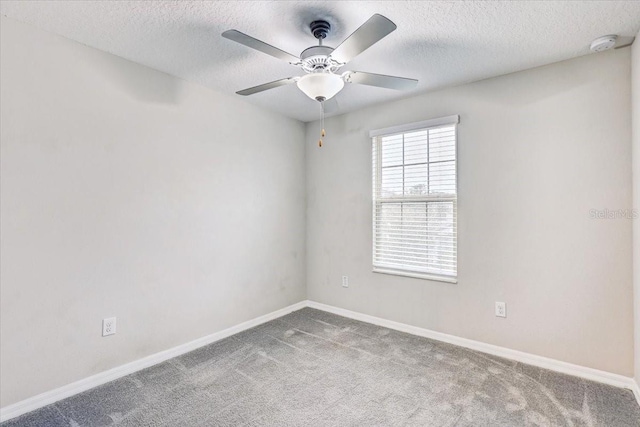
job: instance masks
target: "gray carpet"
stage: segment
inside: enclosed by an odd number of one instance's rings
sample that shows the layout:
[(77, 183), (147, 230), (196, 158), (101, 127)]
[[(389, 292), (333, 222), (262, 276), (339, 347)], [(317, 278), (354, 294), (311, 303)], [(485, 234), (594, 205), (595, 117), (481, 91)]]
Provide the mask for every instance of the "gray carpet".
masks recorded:
[(276, 320), (4, 423), (2, 427), (29, 426), (310, 426), (640, 426), (640, 409), (630, 391), (560, 374), (435, 341), (417, 337), (307, 308)]

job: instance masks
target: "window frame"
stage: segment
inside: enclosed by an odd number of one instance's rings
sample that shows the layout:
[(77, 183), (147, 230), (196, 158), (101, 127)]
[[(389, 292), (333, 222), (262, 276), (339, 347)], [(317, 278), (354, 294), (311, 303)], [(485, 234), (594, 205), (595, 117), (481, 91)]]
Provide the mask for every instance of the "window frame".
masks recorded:
[[(458, 125), (460, 120), (458, 114), (445, 117), (417, 122), (370, 131), (369, 135), (372, 145), (372, 214), (372, 272), (378, 273), (451, 283), (458, 283), (458, 196), (459, 192), (458, 179)], [(376, 265), (377, 223), (377, 213), (378, 205), (386, 202), (390, 203), (397, 202), (409, 202), (413, 201), (423, 203), (436, 202), (440, 200), (453, 202), (454, 216), (455, 262), (455, 275), (440, 274), (433, 272), (421, 272), (409, 269), (395, 268)], [(381, 155), (382, 145), (376, 140), (384, 136), (400, 135), (414, 131), (426, 130), (454, 125), (455, 132), (454, 144), (455, 162), (454, 174), (456, 191), (454, 196), (407, 196), (384, 198), (379, 198), (376, 193), (381, 187), (382, 177), (382, 159)], [(405, 166), (404, 159), (402, 165)]]

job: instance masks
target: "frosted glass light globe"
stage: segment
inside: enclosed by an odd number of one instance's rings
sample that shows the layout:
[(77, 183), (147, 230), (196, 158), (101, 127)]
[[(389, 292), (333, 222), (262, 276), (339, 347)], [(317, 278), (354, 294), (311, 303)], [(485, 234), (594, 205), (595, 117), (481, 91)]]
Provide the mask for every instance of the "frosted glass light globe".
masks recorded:
[(312, 73), (305, 75), (298, 80), (297, 83), (298, 88), (313, 100), (329, 99), (336, 95), (344, 86), (344, 82), (339, 75), (328, 73)]

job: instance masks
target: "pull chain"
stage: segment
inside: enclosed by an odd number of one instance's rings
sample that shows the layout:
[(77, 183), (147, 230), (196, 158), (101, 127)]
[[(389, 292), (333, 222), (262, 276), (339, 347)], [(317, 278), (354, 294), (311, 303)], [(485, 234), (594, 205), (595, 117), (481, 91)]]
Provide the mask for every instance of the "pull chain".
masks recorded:
[(324, 101), (320, 101), (321, 111), (321, 137), (318, 142), (318, 146), (322, 148), (323, 139), (321, 139), (325, 137), (325, 130), (324, 121), (325, 117), (324, 106)]

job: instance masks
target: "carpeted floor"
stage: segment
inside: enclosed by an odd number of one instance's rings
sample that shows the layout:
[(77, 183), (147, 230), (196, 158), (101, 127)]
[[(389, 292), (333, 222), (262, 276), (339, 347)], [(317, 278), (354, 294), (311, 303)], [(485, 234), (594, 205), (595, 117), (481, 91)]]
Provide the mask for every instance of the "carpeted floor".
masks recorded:
[(271, 322), (4, 423), (1, 427), (18, 426), (300, 426), (523, 426), (640, 426), (640, 409), (631, 391), (599, 384), (453, 346), (306, 308)]

